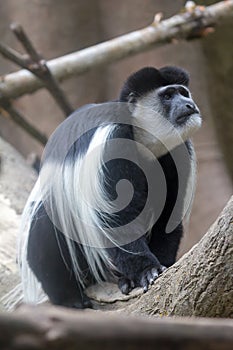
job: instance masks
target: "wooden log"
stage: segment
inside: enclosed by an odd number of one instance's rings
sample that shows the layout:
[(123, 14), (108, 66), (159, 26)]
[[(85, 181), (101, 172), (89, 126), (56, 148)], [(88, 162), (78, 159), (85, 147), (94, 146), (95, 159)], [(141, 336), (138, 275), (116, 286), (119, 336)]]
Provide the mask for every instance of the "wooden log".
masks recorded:
[(76, 349), (82, 350), (95, 349), (122, 349), (131, 349), (140, 350), (144, 348), (150, 350), (154, 349), (205, 350), (231, 350), (233, 347), (233, 320), (191, 319), (174, 319), (170, 318), (156, 319), (149, 319), (134, 317), (124, 317), (117, 315), (109, 315), (91, 311), (74, 311), (62, 308), (48, 307), (24, 307), (13, 314), (0, 314), (0, 348), (3, 350), (35, 349), (39, 350), (50, 349), (65, 350)]

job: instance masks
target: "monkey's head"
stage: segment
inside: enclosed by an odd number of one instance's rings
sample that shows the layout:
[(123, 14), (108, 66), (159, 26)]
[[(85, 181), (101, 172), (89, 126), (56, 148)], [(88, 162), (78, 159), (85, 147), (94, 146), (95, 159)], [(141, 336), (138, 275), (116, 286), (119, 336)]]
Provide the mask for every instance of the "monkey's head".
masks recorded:
[[(151, 67), (146, 67), (131, 75), (126, 81), (121, 91), (120, 97), (120, 101), (129, 103), (130, 110), (138, 127), (142, 129), (140, 133), (137, 129), (136, 133), (139, 139), (148, 145), (152, 143), (159, 144), (144, 132), (150, 132), (161, 142), (165, 144), (167, 149), (170, 150), (182, 142), (187, 140), (201, 125), (201, 117), (199, 109), (193, 100), (190, 92), (188, 88), (189, 80), (189, 76), (185, 70), (175, 67), (165, 67), (158, 69)], [(161, 153), (161, 149), (160, 151), (153, 153)]]

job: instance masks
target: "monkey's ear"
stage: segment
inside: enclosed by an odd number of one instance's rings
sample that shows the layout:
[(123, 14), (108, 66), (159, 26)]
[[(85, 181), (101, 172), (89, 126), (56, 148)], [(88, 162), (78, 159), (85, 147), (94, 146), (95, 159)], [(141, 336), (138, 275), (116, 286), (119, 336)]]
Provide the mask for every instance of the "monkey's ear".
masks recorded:
[(135, 103), (136, 101), (136, 97), (134, 93), (132, 91), (128, 96), (128, 103)]
[(134, 107), (134, 103), (136, 102), (136, 97), (134, 93), (132, 91), (128, 96), (128, 105), (130, 112), (133, 112), (135, 105)]
[(189, 74), (183, 69), (178, 67), (172, 66), (166, 66), (162, 68), (159, 71), (163, 78), (167, 81), (167, 85), (172, 84), (179, 84), (184, 85), (188, 87), (189, 83)]

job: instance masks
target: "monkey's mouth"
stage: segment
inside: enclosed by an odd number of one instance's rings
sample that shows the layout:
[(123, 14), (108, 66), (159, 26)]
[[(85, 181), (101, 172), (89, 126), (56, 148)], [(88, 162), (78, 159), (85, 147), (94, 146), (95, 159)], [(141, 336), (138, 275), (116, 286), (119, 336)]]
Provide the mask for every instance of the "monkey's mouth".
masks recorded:
[(176, 118), (176, 123), (179, 125), (183, 125), (189, 120), (191, 116), (197, 115), (200, 116), (198, 111), (197, 110), (195, 111), (187, 111), (184, 113), (183, 113)]

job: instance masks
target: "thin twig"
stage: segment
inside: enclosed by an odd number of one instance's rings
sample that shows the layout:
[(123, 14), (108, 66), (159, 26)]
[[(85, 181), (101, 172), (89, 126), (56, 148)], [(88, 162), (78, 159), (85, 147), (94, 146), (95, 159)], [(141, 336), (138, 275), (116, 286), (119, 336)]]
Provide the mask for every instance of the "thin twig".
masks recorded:
[(39, 62), (42, 58), (36, 50), (28, 37), (24, 31), (21, 25), (20, 25), (16, 23), (12, 23), (10, 26), (11, 29), (23, 46), (30, 57), (34, 62)]
[(6, 58), (15, 63), (23, 68), (27, 68), (26, 67), (25, 57), (17, 52), (17, 51), (2, 43), (0, 43), (0, 53)]
[[(5, 98), (0, 96), (0, 112), (2, 108), (4, 112), (6, 112), (10, 119), (20, 126), (23, 129), (29, 134), (43, 145), (47, 144), (47, 137), (37, 129), (22, 116), (20, 112), (13, 107), (9, 100), (5, 99)], [(5, 113), (2, 113), (3, 116), (5, 116)]]

